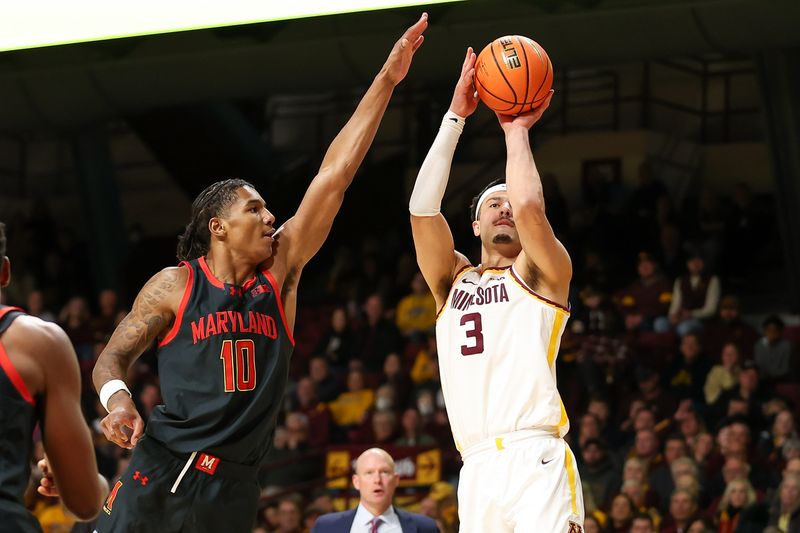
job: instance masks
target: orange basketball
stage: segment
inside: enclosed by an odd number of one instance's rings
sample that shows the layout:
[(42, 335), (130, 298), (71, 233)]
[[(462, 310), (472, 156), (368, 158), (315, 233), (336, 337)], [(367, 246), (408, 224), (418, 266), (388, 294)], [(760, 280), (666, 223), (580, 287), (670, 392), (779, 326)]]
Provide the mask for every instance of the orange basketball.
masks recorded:
[(530, 111), (542, 103), (550, 91), (553, 80), (553, 68), (547, 53), (538, 43), (527, 37), (516, 35), (499, 37), (484, 48), (477, 58), (475, 70), (475, 84), (479, 97), (491, 109), (501, 114), (516, 115)]

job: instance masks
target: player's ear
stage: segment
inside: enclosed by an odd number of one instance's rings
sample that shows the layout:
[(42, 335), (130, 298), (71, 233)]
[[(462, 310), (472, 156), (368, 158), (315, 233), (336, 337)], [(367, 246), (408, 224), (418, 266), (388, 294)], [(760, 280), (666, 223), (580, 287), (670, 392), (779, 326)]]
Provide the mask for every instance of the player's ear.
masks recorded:
[(477, 220), (472, 222), (472, 227), (474, 236), (479, 237), (480, 235), (480, 225), (479, 220)]
[(210, 217), (208, 224), (208, 228), (211, 235), (219, 238), (223, 238), (226, 234), (226, 228), (223, 220), (219, 217)]
[(11, 276), (11, 266), (9, 258), (7, 256), (2, 258), (2, 265), (0, 265), (0, 288), (4, 288), (8, 286), (10, 282)]
[(352, 477), (352, 481), (354, 488), (358, 491), (360, 491), (360, 481), (357, 475), (353, 473)]

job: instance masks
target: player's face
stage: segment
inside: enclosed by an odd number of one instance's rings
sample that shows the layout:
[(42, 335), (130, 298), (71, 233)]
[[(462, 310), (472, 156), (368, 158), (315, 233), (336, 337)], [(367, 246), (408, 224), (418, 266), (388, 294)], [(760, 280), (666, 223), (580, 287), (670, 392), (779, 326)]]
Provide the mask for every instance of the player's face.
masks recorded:
[(521, 249), (511, 206), (506, 193), (500, 191), (485, 200), (479, 208), (479, 219), (473, 222), (473, 229), (475, 236), (479, 236), (486, 247), (492, 247), (510, 245)]
[(387, 457), (379, 453), (368, 453), (359, 458), (357, 465), (356, 473), (353, 477), (354, 486), (360, 493), (362, 501), (378, 509), (385, 509), (390, 505), (399, 479)]
[(245, 186), (237, 190), (238, 199), (231, 204), (226, 215), (220, 219), (225, 229), (225, 239), (230, 249), (234, 250), (255, 264), (259, 264), (269, 258), (273, 252), (274, 217), (266, 208), (264, 200), (255, 189)]

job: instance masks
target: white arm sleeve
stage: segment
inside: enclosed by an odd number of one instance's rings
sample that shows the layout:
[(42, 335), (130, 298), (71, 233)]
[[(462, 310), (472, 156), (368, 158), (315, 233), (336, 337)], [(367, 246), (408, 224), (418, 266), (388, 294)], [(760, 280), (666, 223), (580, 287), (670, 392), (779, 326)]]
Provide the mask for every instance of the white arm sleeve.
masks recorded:
[(409, 203), (409, 212), (415, 216), (436, 216), (440, 211), (441, 203), (448, 181), (454, 152), (465, 123), (465, 119), (448, 110), (445, 115), (438, 133), (419, 171)]

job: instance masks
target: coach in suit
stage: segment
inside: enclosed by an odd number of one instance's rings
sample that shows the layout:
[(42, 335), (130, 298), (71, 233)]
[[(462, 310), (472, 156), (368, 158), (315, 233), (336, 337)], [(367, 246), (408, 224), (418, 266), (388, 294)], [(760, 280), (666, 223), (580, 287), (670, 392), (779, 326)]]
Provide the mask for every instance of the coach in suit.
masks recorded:
[(311, 533), (438, 533), (439, 529), (431, 518), (397, 509), (392, 505), (393, 496), (399, 480), (392, 457), (385, 451), (379, 448), (372, 448), (361, 454), (356, 462), (356, 471), (352, 478), (353, 484), (360, 494), (360, 502), (357, 508), (347, 511), (319, 516)]

